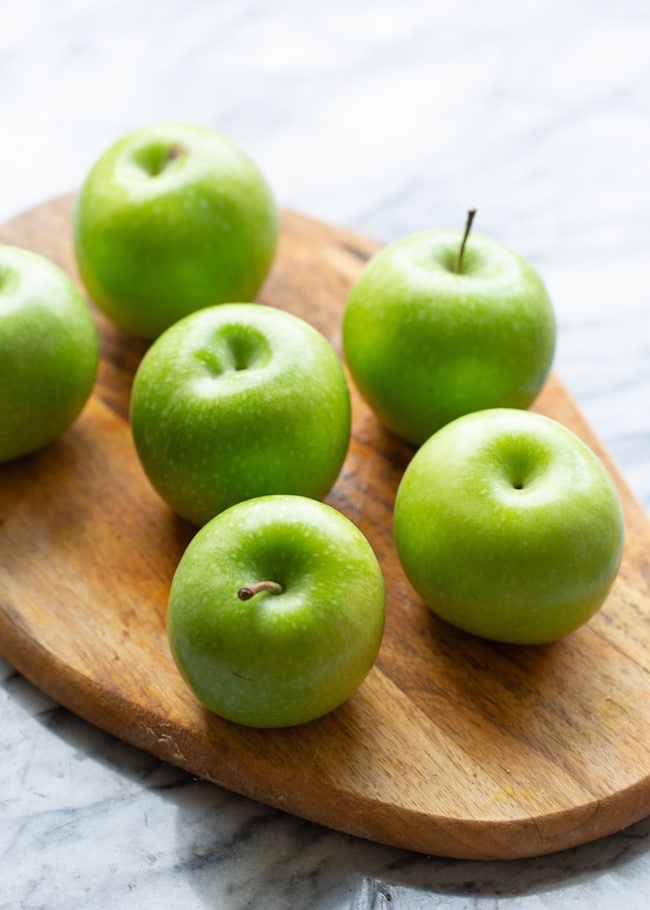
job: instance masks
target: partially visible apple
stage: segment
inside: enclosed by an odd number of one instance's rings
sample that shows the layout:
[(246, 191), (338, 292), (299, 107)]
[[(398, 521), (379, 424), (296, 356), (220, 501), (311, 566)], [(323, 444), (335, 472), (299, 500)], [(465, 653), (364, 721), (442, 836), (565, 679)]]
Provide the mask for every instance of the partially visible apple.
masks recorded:
[(90, 395), (96, 376), (99, 356), (97, 331), (87, 303), (73, 282), (58, 266), (41, 256), (20, 248), (0, 245), (0, 463), (40, 449), (55, 439), (75, 421)]
[(235, 505), (206, 524), (190, 542), (177, 568), (170, 591), (167, 619), (170, 648), (180, 672), (197, 698), (214, 713), (240, 724), (264, 728), (294, 726), (322, 716), (346, 701), (361, 684), (376, 660), (383, 634), (385, 615), (385, 590), (382, 574), (369, 542), (355, 525), (333, 507), (307, 498), (291, 496), (266, 496)]
[(322, 499), (332, 486), (344, 461), (350, 438), (350, 398), (342, 364), (326, 338), (306, 321), (277, 308), (251, 303), (219, 305), (194, 313), (169, 328), (147, 351), (137, 371), (132, 392), (131, 423), (138, 455), (154, 488), (174, 510), (199, 526), (233, 503), (265, 494), (290, 493)]
[(604, 602), (620, 568), (624, 539), (624, 522), (619, 496), (609, 473), (591, 449), (560, 423), (533, 412), (496, 408), (467, 415), (443, 427), (419, 449), (405, 471), (397, 494), (394, 517), (395, 542), (404, 570), (413, 587), (436, 614), (464, 630), (486, 638), (509, 643), (540, 644), (563, 637), (590, 619)]
[(466, 413), (493, 407), (527, 408), (539, 393), (549, 373), (555, 350), (555, 318), (548, 296), (538, 273), (518, 255), (492, 239), (466, 234), (455, 231), (429, 231), (413, 235), (386, 247), (370, 260), (351, 289), (344, 314), (343, 337), (345, 358), (356, 386), (385, 427), (414, 445), (419, 445), (441, 426)]
[(119, 140), (100, 157), (85, 179), (77, 200), (74, 229), (76, 259), (84, 284), (97, 306), (120, 327), (138, 336), (153, 339), (174, 322), (197, 309), (223, 302), (253, 300), (266, 276), (274, 255), (278, 226), (277, 207), (265, 178), (239, 147), (211, 130), (185, 124), (167, 123), (142, 128)]

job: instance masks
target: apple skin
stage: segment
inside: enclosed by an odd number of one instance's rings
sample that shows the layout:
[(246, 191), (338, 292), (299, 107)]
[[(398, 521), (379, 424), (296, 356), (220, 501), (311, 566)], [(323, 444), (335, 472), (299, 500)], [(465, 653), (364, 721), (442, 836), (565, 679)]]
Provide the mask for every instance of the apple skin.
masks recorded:
[(488, 639), (517, 644), (540, 644), (560, 639), (590, 619), (603, 604), (620, 568), (624, 539), (624, 523), (620, 497), (604, 465), (580, 439), (558, 422), (532, 412), (495, 408), (467, 415), (443, 427), (420, 448), (406, 469), (397, 493), (394, 515), (395, 543), (404, 571), (415, 590), (436, 614), (463, 630)]
[(176, 320), (197, 309), (224, 302), (253, 300), (273, 262), (278, 230), (278, 211), (266, 179), (244, 152), (222, 135), (200, 127), (171, 123), (144, 127), (122, 138), (103, 154), (89, 172), (78, 195), (75, 209), (74, 232), (76, 258), (81, 277), (93, 301), (116, 325), (137, 336), (152, 340)]
[(90, 395), (96, 378), (99, 354), (97, 330), (86, 301), (71, 279), (55, 264), (39, 255), (13, 246), (3, 245), (0, 249), (0, 463), (38, 450), (53, 441), (71, 425), (80, 413)]
[(341, 362), (326, 338), (308, 322), (278, 308), (252, 303), (220, 305), (194, 313), (169, 328), (147, 351), (135, 375), (131, 404), (131, 426), (139, 458), (154, 488), (175, 511), (199, 526), (235, 502), (267, 494), (285, 493), (323, 499), (336, 480), (349, 446), (351, 423), (349, 390)]
[[(371, 546), (358, 528), (345, 516), (328, 505), (303, 497), (277, 495), (257, 498), (231, 507), (204, 526), (190, 542), (177, 568), (170, 591), (167, 620), (170, 648), (181, 675), (200, 702), (218, 715), (242, 725), (267, 728), (294, 726), (322, 716), (346, 701), (361, 684), (376, 660), (383, 634), (385, 618), (385, 589), (383, 576)], [(237, 594), (243, 586), (270, 580), (282, 586), (282, 594), (263, 591), (243, 602)]]
[(520, 256), (494, 240), (473, 233), (467, 241), (461, 275), (454, 271), (462, 234), (457, 231), (427, 231), (404, 238), (384, 248), (367, 263), (351, 289), (344, 314), (343, 337), (345, 358), (356, 386), (384, 427), (417, 447), (447, 422), (467, 413), (491, 407), (528, 408), (546, 381), (554, 356), (556, 332), (555, 317), (547, 292), (537, 272)]

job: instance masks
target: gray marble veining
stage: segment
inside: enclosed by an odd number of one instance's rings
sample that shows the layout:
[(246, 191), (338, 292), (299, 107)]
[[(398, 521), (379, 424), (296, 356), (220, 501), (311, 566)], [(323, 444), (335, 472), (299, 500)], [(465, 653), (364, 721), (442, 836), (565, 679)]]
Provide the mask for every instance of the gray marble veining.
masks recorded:
[[(427, 227), (461, 226), (467, 206), (478, 206), (476, 228), (518, 249), (538, 266), (551, 292), (561, 326), (556, 366), (646, 509), (650, 509), (650, 290), (647, 271), (650, 225), (650, 7), (641, 1), (461, 0), (330, 0), (326, 5), (288, 0), (96, 0), (1, 0), (0, 22), (0, 221), (77, 185), (96, 156), (122, 133), (148, 122), (174, 119), (210, 125), (243, 144), (267, 175), (281, 204), (387, 241)], [(0, 660), (0, 910), (249, 908), (315, 910), (422, 908), (524, 910), (565, 907), (645, 909), (650, 882), (650, 819), (601, 841), (562, 854), (512, 863), (472, 863), (421, 856), (349, 838), (262, 806), (191, 778), (93, 728), (53, 703)]]

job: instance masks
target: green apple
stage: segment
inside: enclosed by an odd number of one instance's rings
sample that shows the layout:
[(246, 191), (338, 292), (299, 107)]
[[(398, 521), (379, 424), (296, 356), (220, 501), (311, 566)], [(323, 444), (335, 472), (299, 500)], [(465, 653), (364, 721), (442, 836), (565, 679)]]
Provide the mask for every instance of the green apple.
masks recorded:
[(278, 308), (252, 303), (234, 303), (208, 308), (185, 317), (160, 336), (147, 351), (135, 375), (131, 405), (131, 423), (138, 456), (154, 488), (175, 511), (199, 526), (234, 503), (265, 494), (287, 493), (323, 499), (336, 479), (346, 455), (350, 437), (350, 397), (342, 364), (326, 338), (307, 322)]
[(368, 540), (348, 518), (328, 505), (303, 497), (277, 495), (257, 498), (231, 507), (206, 524), (190, 542), (177, 568), (170, 591), (167, 619), (170, 648), (180, 672), (199, 701), (218, 715), (244, 725), (258, 727), (284, 727), (300, 724), (324, 715), (346, 701), (359, 686), (375, 662), (383, 634), (385, 615), (385, 588), (381, 571)]
[(535, 270), (518, 255), (493, 239), (447, 230), (420, 232), (387, 246), (369, 261), (352, 287), (344, 314), (343, 337), (345, 359), (357, 388), (385, 427), (416, 446), (445, 424), (466, 413), (493, 407), (526, 408), (532, 403), (546, 381), (554, 355), (556, 328), (553, 310), (542, 281)]
[(19, 248), (0, 245), (0, 463), (37, 450), (50, 443), (74, 422), (91, 394), (98, 367), (98, 340), (96, 328), (87, 303), (71, 279), (55, 264), (39, 255)]
[(394, 516), (395, 543), (403, 568), (413, 587), (436, 614), (464, 630), (489, 639), (516, 644), (541, 644), (563, 637), (590, 619), (604, 602), (620, 568), (624, 538), (624, 524), (620, 498), (607, 470), (591, 449), (559, 422), (532, 412), (512, 409), (490, 409), (461, 417), (442, 428), (419, 449), (405, 471), (397, 493)]
[(224, 302), (253, 300), (272, 264), (278, 232), (278, 211), (267, 182), (252, 161), (233, 143), (215, 132), (195, 126), (171, 123), (142, 128), (121, 139), (103, 154), (89, 172), (77, 198), (74, 229), (75, 248), (79, 272), (92, 299), (103, 312), (126, 331), (151, 340), (178, 319), (197, 309)]

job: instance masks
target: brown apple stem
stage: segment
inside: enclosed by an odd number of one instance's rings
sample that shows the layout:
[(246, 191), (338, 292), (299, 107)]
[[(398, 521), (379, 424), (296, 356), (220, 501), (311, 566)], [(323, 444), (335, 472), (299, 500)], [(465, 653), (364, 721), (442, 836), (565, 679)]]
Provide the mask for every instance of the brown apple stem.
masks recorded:
[(183, 145), (179, 142), (174, 142), (170, 147), (167, 154), (167, 161), (170, 162), (181, 156), (186, 151)]
[(477, 210), (473, 208), (468, 210), (465, 231), (459, 251), (455, 269), (455, 274), (461, 274), (462, 271), (463, 259), (466, 243), (470, 233), (473, 220)]
[(270, 581), (261, 581), (251, 585), (245, 585), (239, 589), (238, 594), (239, 599), (243, 601), (249, 600), (258, 593), (266, 591), (275, 594), (279, 594), (283, 593), (283, 589), (281, 585), (276, 582)]

